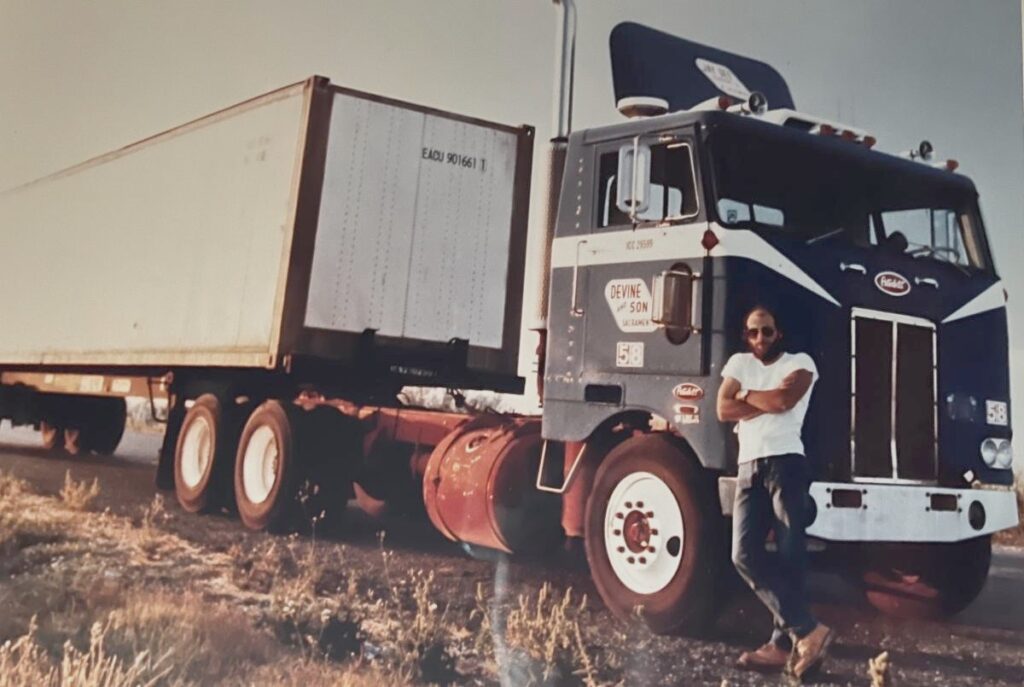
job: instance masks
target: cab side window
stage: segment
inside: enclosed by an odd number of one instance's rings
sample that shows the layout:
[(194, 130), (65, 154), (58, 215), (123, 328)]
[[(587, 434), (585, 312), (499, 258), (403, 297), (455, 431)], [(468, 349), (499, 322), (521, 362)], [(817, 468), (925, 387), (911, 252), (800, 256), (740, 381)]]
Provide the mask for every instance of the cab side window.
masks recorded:
[[(651, 179), (650, 200), (647, 210), (637, 215), (640, 222), (668, 222), (682, 220), (696, 216), (700, 210), (694, 174), (693, 148), (687, 143), (676, 142), (651, 146)], [(599, 162), (597, 228), (632, 224), (630, 218), (616, 207), (618, 155), (617, 149), (600, 154)]]

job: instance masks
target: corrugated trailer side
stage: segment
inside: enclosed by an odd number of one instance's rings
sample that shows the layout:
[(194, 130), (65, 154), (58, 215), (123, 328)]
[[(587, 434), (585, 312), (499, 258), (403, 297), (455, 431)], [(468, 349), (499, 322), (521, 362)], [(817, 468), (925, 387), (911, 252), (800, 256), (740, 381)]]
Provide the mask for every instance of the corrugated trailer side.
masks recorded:
[(519, 389), (518, 351), (533, 140), (533, 128), (506, 126), (338, 87), (321, 78), (315, 84), (283, 323), (281, 350), (289, 367), (308, 367), (327, 361), (355, 367), (362, 372), (431, 384)]
[(276, 364), (278, 313), (284, 299), (283, 279), (291, 244), (294, 212), (313, 80), (280, 89), (0, 195), (0, 250), (4, 263), (0, 283), (8, 296), (0, 301), (0, 366), (123, 367), (171, 368), (181, 366), (272, 367)]

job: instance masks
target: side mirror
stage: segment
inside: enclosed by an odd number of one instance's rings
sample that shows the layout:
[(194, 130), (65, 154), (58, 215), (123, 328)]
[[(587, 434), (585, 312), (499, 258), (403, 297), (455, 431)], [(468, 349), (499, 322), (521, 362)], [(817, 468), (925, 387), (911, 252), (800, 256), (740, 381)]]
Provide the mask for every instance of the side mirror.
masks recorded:
[(652, 322), (665, 330), (670, 341), (677, 344), (682, 343), (694, 332), (699, 331), (694, 325), (694, 298), (695, 294), (694, 281), (700, 277), (683, 265), (660, 273), (654, 277), (653, 290), (653, 305)]
[(634, 221), (648, 209), (650, 192), (651, 148), (634, 140), (632, 144), (625, 145), (619, 148), (617, 178), (616, 205), (619, 210), (629, 216)]

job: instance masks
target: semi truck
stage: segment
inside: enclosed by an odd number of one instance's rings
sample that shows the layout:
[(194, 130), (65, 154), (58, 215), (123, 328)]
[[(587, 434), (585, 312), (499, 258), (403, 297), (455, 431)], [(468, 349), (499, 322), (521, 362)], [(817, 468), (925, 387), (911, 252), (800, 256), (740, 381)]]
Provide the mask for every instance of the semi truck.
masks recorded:
[(518, 373), (534, 128), (502, 125), (345, 88), (311, 77), (0, 195), (0, 237), (6, 292), (24, 295), (0, 302), (0, 417), (39, 428), (45, 448), (70, 453), (113, 453), (125, 428), (125, 396), (166, 399), (168, 411), (156, 476), (188, 512), (234, 509), (247, 528), (281, 531), (341, 518), (351, 498), (366, 508), (424, 509), (434, 527), (454, 542), (512, 553), (554, 545), (564, 536), (582, 537), (592, 578), (606, 606), (622, 617), (639, 614), (654, 632), (698, 631), (713, 620), (728, 566), (727, 531), (736, 484), (737, 441), (732, 427), (715, 419), (715, 399), (726, 359), (743, 348), (741, 316), (755, 304), (770, 304), (791, 348), (811, 354), (820, 371), (805, 426), (812, 548), (843, 562), (878, 608), (895, 613), (954, 614), (976, 598), (988, 574), (993, 533), (1018, 525), (1012, 470), (1006, 304), (972, 181), (922, 143), (908, 157), (880, 152), (868, 131), (797, 111), (785, 80), (767, 64), (630, 23), (616, 26), (610, 40), (616, 102), (627, 121), (571, 131), (575, 5), (561, 0), (555, 129), (546, 156), (543, 279), (526, 311), (539, 333), (540, 415), (449, 412), (403, 404), (399, 391), (406, 385), (519, 393), (527, 383)]

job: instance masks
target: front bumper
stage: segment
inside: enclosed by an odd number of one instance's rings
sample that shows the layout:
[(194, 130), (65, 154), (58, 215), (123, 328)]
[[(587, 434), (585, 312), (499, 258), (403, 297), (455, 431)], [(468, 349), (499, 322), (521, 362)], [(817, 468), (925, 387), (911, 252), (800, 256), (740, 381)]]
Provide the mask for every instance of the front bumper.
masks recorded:
[[(814, 518), (806, 531), (809, 536), (832, 541), (906, 542), (957, 542), (1015, 527), (1019, 523), (1016, 495), (1011, 488), (954, 489), (930, 486), (895, 484), (812, 482), (809, 492), (813, 503)], [(736, 481), (734, 477), (721, 477), (719, 481), (719, 493), (723, 514), (731, 517)]]

